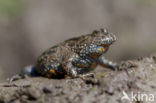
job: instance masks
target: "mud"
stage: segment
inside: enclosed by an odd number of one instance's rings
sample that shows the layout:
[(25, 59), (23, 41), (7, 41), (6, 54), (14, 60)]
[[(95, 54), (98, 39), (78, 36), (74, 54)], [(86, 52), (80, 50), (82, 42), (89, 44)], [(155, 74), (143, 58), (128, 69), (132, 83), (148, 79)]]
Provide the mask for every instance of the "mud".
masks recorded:
[(151, 94), (155, 97), (153, 102), (156, 101), (156, 55), (152, 55), (154, 56), (144, 57), (138, 58), (134, 60), (123, 61), (117, 71), (113, 71), (107, 68), (104, 68), (98, 67), (94, 73), (96, 75), (93, 77), (87, 77), (84, 79), (77, 78), (73, 79), (49, 79), (41, 77), (37, 77), (22, 79), (12, 82), (14, 83), (8, 84), (7, 82), (3, 83), (0, 83), (0, 103), (152, 103), (151, 101), (146, 101), (146, 97), (142, 102), (138, 97), (137, 100), (132, 101), (126, 100), (128, 99), (121, 100), (121, 99), (123, 95), (123, 90), (130, 97), (132, 92), (138, 94), (138, 93)]

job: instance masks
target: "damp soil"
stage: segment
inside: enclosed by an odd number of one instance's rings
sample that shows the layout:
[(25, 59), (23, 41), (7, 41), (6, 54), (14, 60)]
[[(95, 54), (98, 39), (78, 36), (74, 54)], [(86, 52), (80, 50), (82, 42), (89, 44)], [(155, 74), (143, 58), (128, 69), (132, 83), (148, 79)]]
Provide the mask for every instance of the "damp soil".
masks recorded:
[(2, 83), (0, 83), (0, 103), (149, 103), (147, 102), (152, 103), (151, 101), (146, 101), (146, 97), (142, 102), (137, 96), (135, 101), (130, 101), (126, 99), (121, 99), (123, 96), (123, 92), (124, 92), (130, 97), (132, 93), (132, 92), (139, 95), (144, 94), (148, 94), (146, 95), (151, 96), (150, 94), (154, 95), (154, 101), (156, 101), (156, 55), (151, 55), (153, 56), (145, 57), (141, 57), (134, 60), (130, 60), (121, 62), (119, 68), (115, 71), (110, 70), (112, 69), (98, 67), (94, 73), (95, 75), (91, 77), (85, 77), (85, 79), (78, 78), (72, 79), (49, 79), (42, 77), (31, 77), (23, 79), (18, 80), (11, 83), (10, 84), (6, 82)]

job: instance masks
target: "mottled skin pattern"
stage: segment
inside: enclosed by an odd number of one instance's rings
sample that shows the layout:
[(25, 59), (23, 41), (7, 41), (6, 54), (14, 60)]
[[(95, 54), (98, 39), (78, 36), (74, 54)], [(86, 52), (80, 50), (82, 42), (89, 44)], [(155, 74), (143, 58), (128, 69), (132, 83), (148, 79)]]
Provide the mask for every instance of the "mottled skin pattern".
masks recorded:
[[(116, 36), (112, 33), (107, 33), (109, 32), (105, 29), (99, 29), (101, 30), (96, 30), (94, 31), (90, 34), (79, 36), (81, 37), (72, 38), (56, 45), (48, 49), (38, 57), (36, 64), (33, 66), (26, 68), (22, 74), (22, 75), (37, 76), (42, 76), (50, 78), (63, 78), (67, 76), (70, 77), (75, 78), (73, 77), (78, 77), (83, 74), (89, 73), (90, 71), (94, 70), (97, 65), (99, 64), (103, 66), (109, 67), (113, 69), (115, 69), (117, 65), (114, 63), (104, 58), (103, 54), (106, 53), (109, 47), (112, 43), (116, 41)], [(21, 77), (22, 76), (16, 75), (9, 80), (12, 81)]]
[(111, 61), (106, 60), (102, 55), (106, 52), (111, 44), (116, 41), (116, 38), (114, 34), (110, 33), (108, 33), (106, 29), (101, 29), (100, 31), (96, 30), (91, 33), (91, 34), (80, 36), (81, 37), (72, 38), (61, 43), (46, 50), (38, 59), (35, 67), (38, 74), (45, 76), (49, 78), (58, 78), (66, 76), (75, 77), (79, 76), (78, 75), (87, 73), (95, 69), (95, 68), (98, 64), (109, 67), (113, 69), (116, 67), (116, 64), (111, 62)]

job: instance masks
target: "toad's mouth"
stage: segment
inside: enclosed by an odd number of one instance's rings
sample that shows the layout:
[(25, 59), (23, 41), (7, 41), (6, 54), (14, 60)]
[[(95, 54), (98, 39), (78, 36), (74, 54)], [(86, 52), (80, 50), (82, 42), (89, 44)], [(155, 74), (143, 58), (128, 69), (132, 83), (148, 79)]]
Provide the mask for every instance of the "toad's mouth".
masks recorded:
[(106, 34), (106, 37), (101, 39), (102, 43), (102, 45), (109, 45), (116, 41), (116, 36), (114, 34), (110, 33), (111, 34)]

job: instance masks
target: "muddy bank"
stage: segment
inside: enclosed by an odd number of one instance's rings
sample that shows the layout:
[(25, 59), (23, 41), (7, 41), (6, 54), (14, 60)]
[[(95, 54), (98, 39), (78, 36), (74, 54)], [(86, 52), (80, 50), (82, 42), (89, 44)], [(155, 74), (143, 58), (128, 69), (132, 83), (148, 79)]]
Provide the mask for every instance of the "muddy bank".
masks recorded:
[[(147, 57), (141, 58), (139, 58), (135, 60), (131, 60), (123, 62), (118, 71), (111, 71), (110, 69), (106, 68), (97, 68), (95, 72), (95, 77), (89, 77), (84, 80), (80, 79), (81, 78), (71, 79), (62, 79), (60, 80), (43, 78), (43, 77), (28, 78), (15, 81), (14, 82), (10, 84), (6, 83), (1, 83), (0, 86), (0, 103), (55, 103), (126, 103), (151, 103), (152, 100), (156, 101), (156, 55), (154, 56)], [(131, 96), (132, 92), (139, 95), (135, 97), (136, 101), (130, 101), (126, 99), (121, 100), (124, 91), (129, 97), (131, 100)], [(138, 97), (140, 95), (144, 93), (145, 95), (146, 93), (148, 98), (144, 97), (143, 99)], [(153, 99), (151, 96), (152, 94), (154, 97)]]

